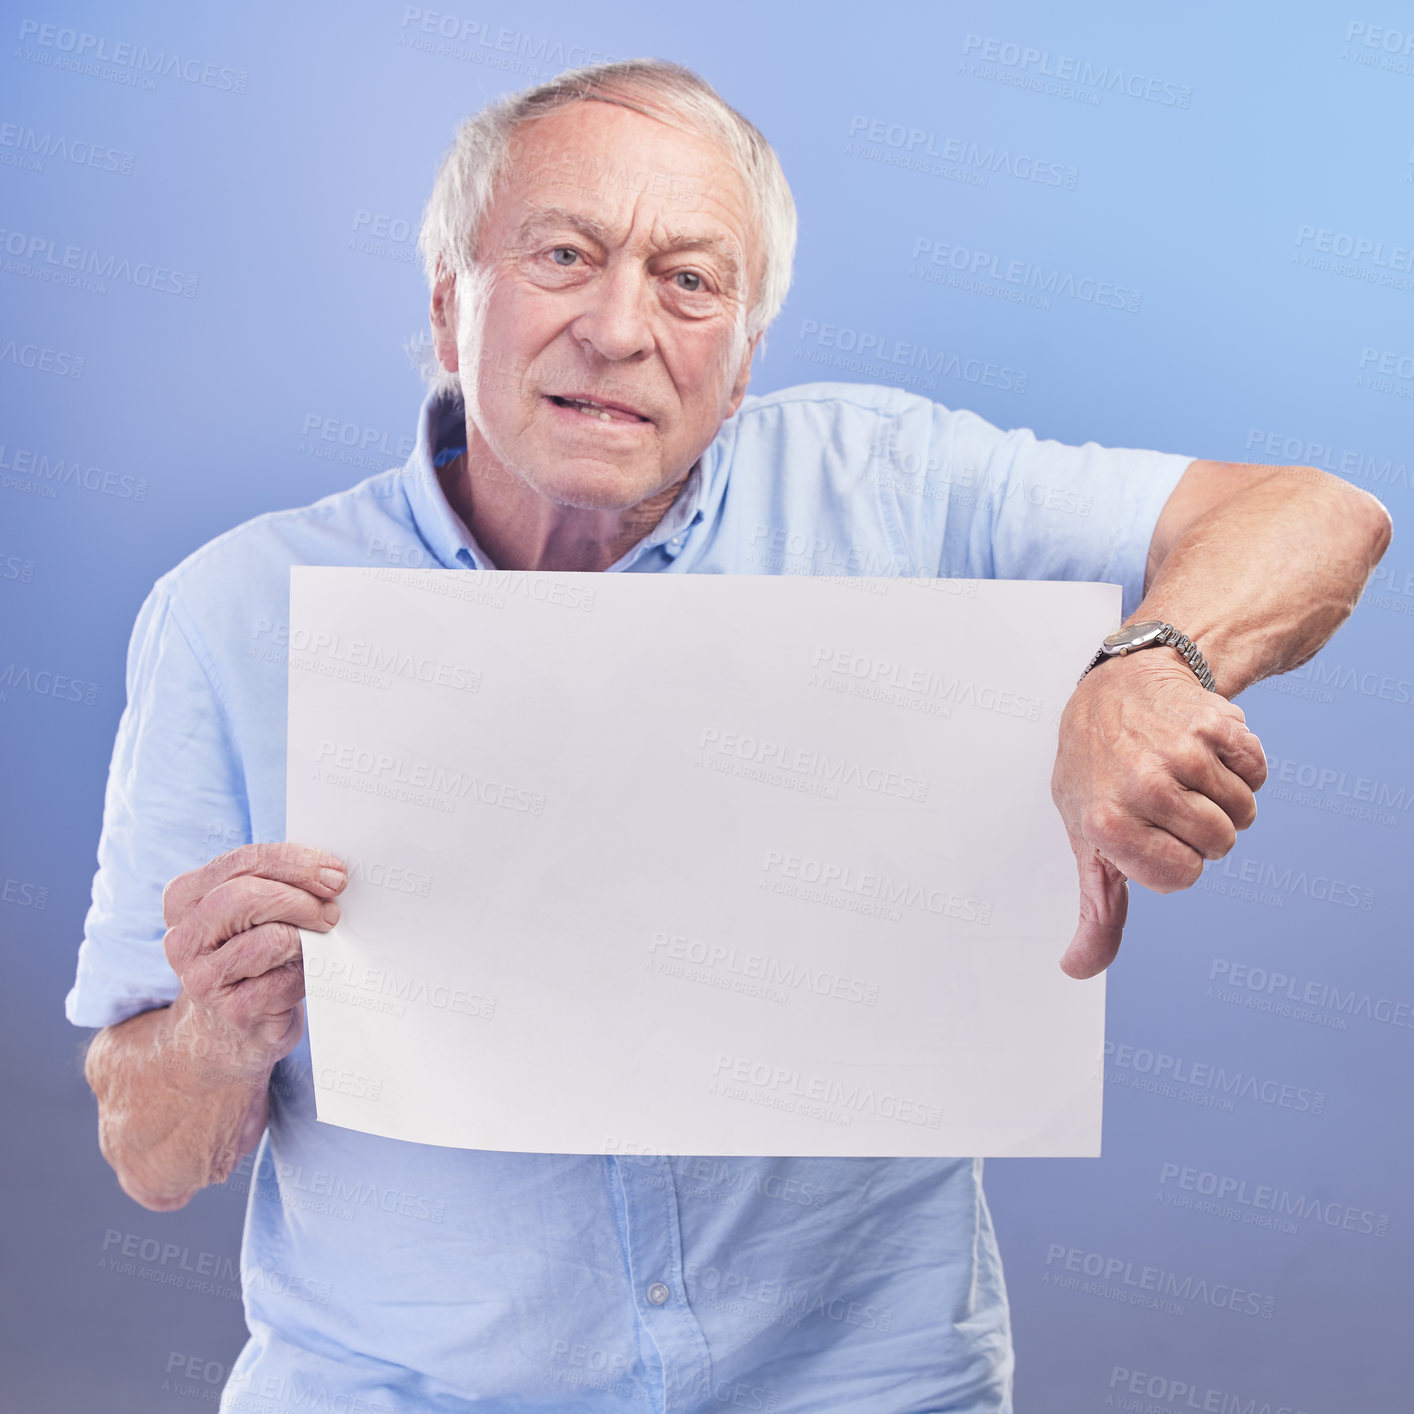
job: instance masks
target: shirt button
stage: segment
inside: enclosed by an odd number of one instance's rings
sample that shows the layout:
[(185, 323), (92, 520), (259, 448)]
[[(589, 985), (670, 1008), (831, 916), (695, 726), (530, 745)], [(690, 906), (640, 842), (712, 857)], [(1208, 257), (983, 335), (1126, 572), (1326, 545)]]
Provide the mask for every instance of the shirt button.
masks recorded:
[(655, 1305), (661, 1306), (669, 1300), (671, 1294), (668, 1286), (660, 1282), (655, 1282), (647, 1288), (646, 1295), (649, 1302)]

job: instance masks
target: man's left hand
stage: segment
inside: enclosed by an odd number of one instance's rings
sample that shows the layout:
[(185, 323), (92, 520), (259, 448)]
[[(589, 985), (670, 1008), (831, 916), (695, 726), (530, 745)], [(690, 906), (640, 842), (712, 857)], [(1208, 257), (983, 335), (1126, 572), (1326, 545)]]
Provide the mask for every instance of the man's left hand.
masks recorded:
[(1118, 952), (1127, 910), (1127, 881), (1131, 879), (1161, 894), (1191, 887), (1201, 875), (1204, 861), (1224, 857), (1256, 816), (1255, 792), (1267, 778), (1266, 760), (1257, 737), (1246, 727), (1243, 710), (1205, 688), (1170, 649), (1147, 649), (1100, 664), (1079, 683), (1062, 716), (1052, 790), (1076, 858), (1080, 879), (1080, 920), (1060, 965), (1069, 976), (1088, 979), (1108, 967)]

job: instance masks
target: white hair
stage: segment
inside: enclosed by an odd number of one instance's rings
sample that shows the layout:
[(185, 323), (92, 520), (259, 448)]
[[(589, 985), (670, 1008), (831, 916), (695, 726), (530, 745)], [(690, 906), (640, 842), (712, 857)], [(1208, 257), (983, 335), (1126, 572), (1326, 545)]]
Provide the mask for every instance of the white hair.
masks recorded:
[[(444, 157), (423, 216), (418, 242), (430, 286), (444, 270), (471, 273), (476, 267), (478, 234), (497, 189), (507, 175), (512, 137), (519, 125), (579, 101), (600, 101), (620, 105), (718, 143), (726, 150), (746, 188), (762, 257), (761, 276), (746, 316), (746, 338), (763, 332), (780, 311), (791, 281), (797, 224), (794, 201), (776, 153), (758, 129), (722, 99), (709, 83), (685, 67), (666, 60), (641, 59), (609, 62), (566, 71), (551, 80), (500, 99), (461, 124), (453, 144)], [(435, 386), (454, 392), (459, 388), (458, 375), (442, 369), (433, 355), (426, 370)]]

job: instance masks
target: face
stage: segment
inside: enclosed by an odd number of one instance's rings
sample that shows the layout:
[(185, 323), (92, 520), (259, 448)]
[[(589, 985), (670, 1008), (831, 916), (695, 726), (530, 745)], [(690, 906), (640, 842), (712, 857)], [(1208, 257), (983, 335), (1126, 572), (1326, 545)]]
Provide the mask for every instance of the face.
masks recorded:
[(521, 126), (512, 140), (510, 178), (494, 199), (480, 235), (477, 279), (441, 279), (433, 299), (433, 329), (442, 366), (460, 373), (467, 410), (470, 460), (562, 506), (599, 510), (627, 509), (680, 481), (745, 395), (755, 341), (745, 336), (746, 316), (759, 274), (747, 193), (727, 154), (718, 145), (617, 105), (585, 100)]

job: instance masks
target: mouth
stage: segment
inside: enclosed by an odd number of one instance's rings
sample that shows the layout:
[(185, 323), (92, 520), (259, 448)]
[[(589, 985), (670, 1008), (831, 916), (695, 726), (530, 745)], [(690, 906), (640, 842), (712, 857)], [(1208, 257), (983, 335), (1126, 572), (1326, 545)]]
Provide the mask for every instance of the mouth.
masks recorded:
[(648, 419), (629, 406), (611, 401), (576, 395), (547, 395), (553, 404), (579, 416), (603, 422), (638, 424), (647, 423)]

